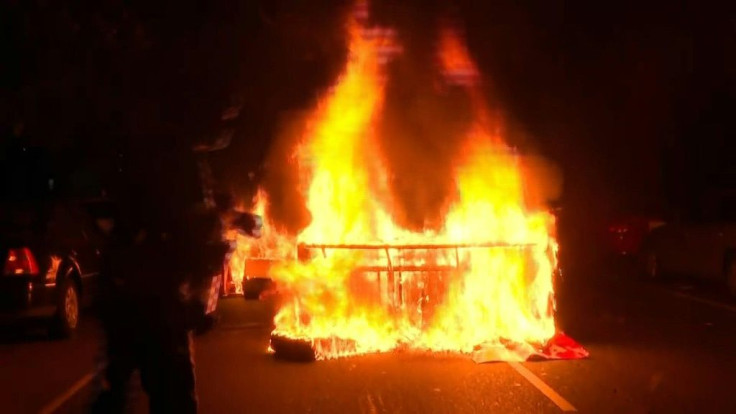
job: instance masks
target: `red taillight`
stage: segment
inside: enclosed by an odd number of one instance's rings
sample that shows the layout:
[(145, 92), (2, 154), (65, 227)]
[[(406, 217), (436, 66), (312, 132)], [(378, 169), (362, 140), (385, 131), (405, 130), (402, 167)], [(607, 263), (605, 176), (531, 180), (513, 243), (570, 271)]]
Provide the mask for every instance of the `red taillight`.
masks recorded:
[(4, 275), (38, 274), (38, 266), (34, 257), (29, 248), (26, 247), (22, 248), (13, 248), (8, 250), (8, 253), (4, 268)]
[(628, 225), (613, 225), (609, 227), (609, 232), (614, 233), (620, 234), (629, 232), (632, 228)]

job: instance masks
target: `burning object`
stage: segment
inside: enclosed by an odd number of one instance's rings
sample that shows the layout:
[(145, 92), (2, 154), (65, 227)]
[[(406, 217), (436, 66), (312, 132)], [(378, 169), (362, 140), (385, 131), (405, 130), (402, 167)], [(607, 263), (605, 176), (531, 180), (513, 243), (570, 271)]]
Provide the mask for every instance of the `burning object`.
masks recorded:
[(442, 207), (442, 223), (417, 230), (397, 222), (400, 201), (393, 190), (377, 124), (384, 114), (387, 79), (387, 52), (400, 53), (396, 32), (367, 29), (363, 18), (348, 21), (349, 56), (341, 77), (310, 115), (295, 151), (300, 189), (312, 219), (297, 235), (275, 234), (270, 255), (285, 259), (271, 265), (268, 274), (278, 283), (283, 297), (270, 344), (275, 353), (321, 359), (404, 348), (471, 354), (478, 360), (524, 360), (535, 355), (587, 356), (582, 347), (578, 353), (544, 352), (559, 345), (566, 349), (573, 342), (555, 331), (553, 277), (557, 266), (554, 216), (540, 205), (529, 203), (522, 158), (504, 142), (502, 125), (486, 105), (478, 87), (479, 73), (460, 36), (448, 28), (440, 35), (438, 64), (447, 83), (463, 90), (470, 102), (472, 121), (459, 139), (463, 144), (451, 168), (453, 190)]
[(275, 261), (268, 259), (250, 258), (245, 260), (245, 267), (242, 282), (242, 292), (245, 299), (259, 299), (262, 295), (267, 294), (275, 289), (274, 282), (268, 277), (271, 267)]

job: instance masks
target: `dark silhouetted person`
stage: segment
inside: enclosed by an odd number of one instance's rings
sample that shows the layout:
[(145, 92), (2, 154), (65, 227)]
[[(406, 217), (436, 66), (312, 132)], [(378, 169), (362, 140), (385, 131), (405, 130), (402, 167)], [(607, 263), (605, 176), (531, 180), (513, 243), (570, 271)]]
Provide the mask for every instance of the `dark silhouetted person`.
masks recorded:
[(91, 409), (96, 413), (120, 413), (126, 409), (131, 376), (137, 369), (140, 373), (141, 383), (148, 396), (151, 413), (195, 413), (197, 409), (192, 342), (192, 331), (202, 320), (206, 304), (204, 292), (209, 290), (212, 275), (220, 271), (229, 246), (221, 241), (221, 222), (217, 210), (206, 207), (196, 161), (191, 150), (173, 145), (157, 150), (134, 151), (128, 154), (117, 190), (113, 194), (117, 207), (114, 227), (110, 232), (108, 245), (105, 250), (100, 314), (106, 337), (105, 351), (106, 359), (102, 388)]

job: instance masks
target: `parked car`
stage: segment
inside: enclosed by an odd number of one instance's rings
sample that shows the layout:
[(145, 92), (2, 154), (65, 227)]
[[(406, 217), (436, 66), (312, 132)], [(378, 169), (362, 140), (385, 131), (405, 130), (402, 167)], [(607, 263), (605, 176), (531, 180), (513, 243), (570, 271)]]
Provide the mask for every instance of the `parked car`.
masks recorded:
[(608, 245), (612, 253), (618, 256), (635, 256), (639, 253), (643, 243), (650, 232), (660, 226), (666, 224), (662, 220), (651, 216), (635, 215), (621, 216), (618, 219), (611, 222), (608, 228)]
[(0, 162), (0, 256), (3, 265), (0, 277), (0, 322), (11, 324), (40, 321), (58, 336), (68, 336), (78, 328), (81, 308), (92, 303), (96, 291), (100, 266), (100, 248), (103, 238), (90, 212), (99, 201), (95, 198), (84, 198), (61, 191), (58, 186), (62, 180), (53, 170), (50, 158), (44, 150), (28, 147), (4, 148)]
[(642, 257), (643, 273), (650, 278), (656, 279), (671, 275), (695, 277), (723, 283), (736, 295), (736, 209), (735, 196), (725, 193), (716, 207), (710, 214), (703, 214), (696, 220), (681, 221), (677, 220), (653, 230), (643, 244)]

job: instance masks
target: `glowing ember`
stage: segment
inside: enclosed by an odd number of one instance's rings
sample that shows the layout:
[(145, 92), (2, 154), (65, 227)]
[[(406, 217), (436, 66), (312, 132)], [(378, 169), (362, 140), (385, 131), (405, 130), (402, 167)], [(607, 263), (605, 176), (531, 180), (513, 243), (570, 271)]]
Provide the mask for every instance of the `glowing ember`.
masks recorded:
[[(460, 36), (448, 29), (439, 33), (439, 65), (447, 83), (461, 85), (472, 99), (474, 122), (466, 132), (460, 157), (453, 168), (455, 193), (446, 204), (443, 227), (416, 232), (396, 225), (397, 202), (392, 194), (375, 127), (382, 114), (385, 91), (387, 54), (400, 52), (393, 30), (368, 29), (355, 17), (348, 22), (349, 56), (341, 77), (313, 111), (295, 153), (299, 164), (300, 187), (312, 219), (308, 226), (293, 237), (277, 232), (266, 216), (264, 239), (257, 244), (242, 239), (232, 265), (234, 274), (243, 275), (242, 260), (250, 255), (285, 259), (270, 268), (270, 275), (278, 284), (285, 298), (275, 319), (275, 335), (309, 342), (318, 358), (331, 358), (350, 354), (386, 351), (401, 347), (470, 353), (481, 347), (506, 349), (502, 359), (523, 359), (555, 335), (553, 277), (556, 266), (555, 224), (553, 215), (525, 202), (526, 182), (519, 157), (503, 142), (501, 125), (491, 117), (477, 87), (479, 73)], [(258, 199), (265, 204), (265, 193)]]

